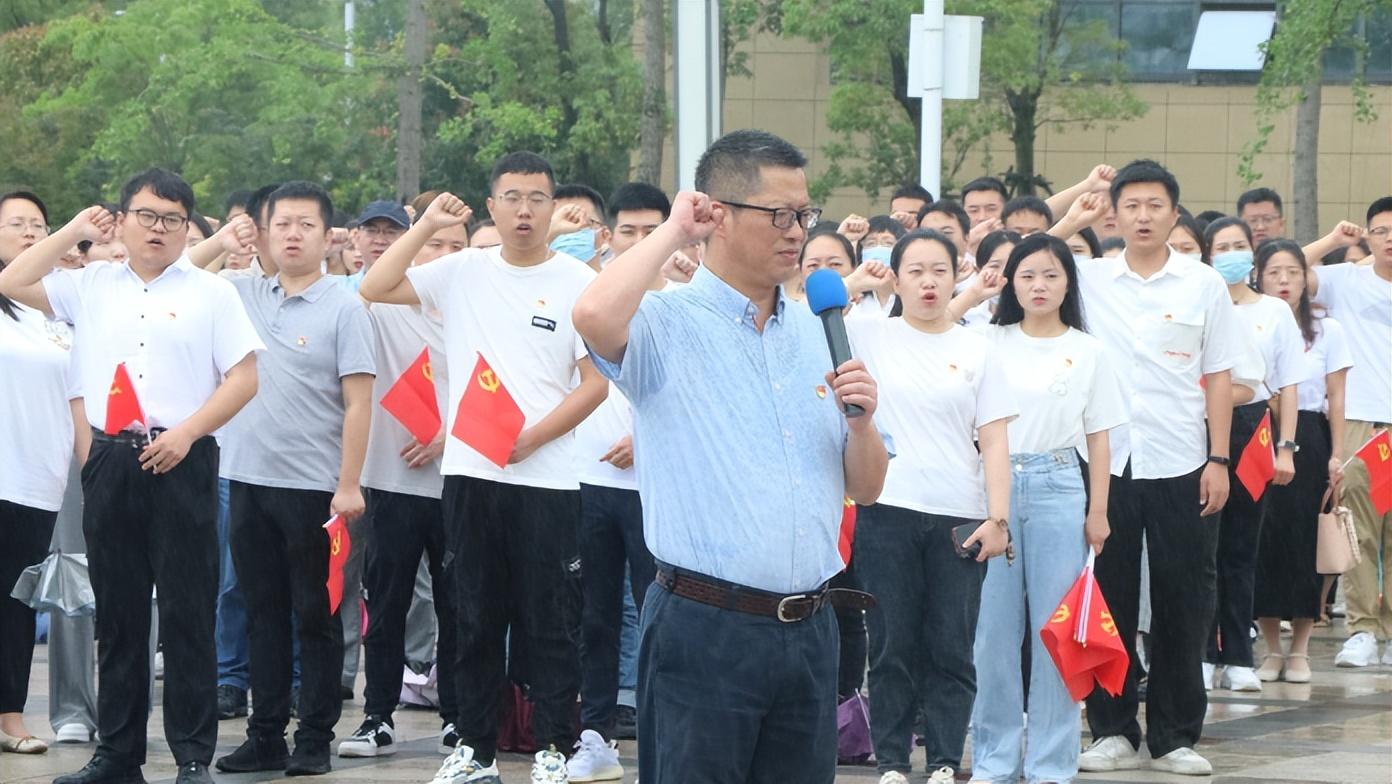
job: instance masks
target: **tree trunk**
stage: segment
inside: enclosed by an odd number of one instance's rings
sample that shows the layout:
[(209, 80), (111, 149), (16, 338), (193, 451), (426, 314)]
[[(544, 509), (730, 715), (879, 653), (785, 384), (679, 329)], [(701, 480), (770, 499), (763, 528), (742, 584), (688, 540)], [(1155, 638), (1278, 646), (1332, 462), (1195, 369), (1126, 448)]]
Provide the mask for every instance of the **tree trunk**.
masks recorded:
[(423, 143), (422, 120), (422, 105), (423, 97), (422, 74), (427, 44), (426, 15), (423, 0), (408, 0), (404, 40), (405, 70), (399, 80), (399, 116), (396, 194), (399, 199), (413, 199), (420, 191)]
[(1012, 113), (1012, 131), (1011, 135), (1015, 154), (1015, 170), (1012, 176), (1013, 195), (1035, 195), (1035, 163), (1034, 150), (1037, 127), (1036, 122), (1039, 93), (1030, 91), (1021, 93), (1007, 92), (1007, 100)]
[(1320, 237), (1318, 218), (1318, 150), (1322, 81), (1322, 73), (1304, 86), (1304, 97), (1297, 106), (1296, 125), (1293, 161), (1292, 193), (1290, 200), (1290, 211), (1293, 217), (1292, 236), (1300, 242), (1308, 242)]
[(666, 69), (666, 21), (664, 0), (642, 0), (640, 11), (643, 30), (644, 52), (644, 89), (640, 127), (639, 160), (634, 176), (635, 181), (658, 185), (660, 181), (666, 126), (666, 100), (665, 91)]

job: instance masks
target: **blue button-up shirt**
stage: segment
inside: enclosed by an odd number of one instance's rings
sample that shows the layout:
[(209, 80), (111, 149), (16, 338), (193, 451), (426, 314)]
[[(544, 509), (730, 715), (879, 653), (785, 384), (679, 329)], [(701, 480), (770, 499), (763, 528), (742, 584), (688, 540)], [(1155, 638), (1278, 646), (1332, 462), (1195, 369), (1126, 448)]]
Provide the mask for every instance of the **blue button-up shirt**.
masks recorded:
[(786, 300), (780, 291), (774, 312), (761, 333), (755, 326), (756, 305), (703, 266), (687, 287), (645, 296), (632, 322), (622, 363), (610, 362), (592, 352), (596, 366), (633, 402), (634, 442), (647, 546), (658, 560), (716, 578), (769, 591), (790, 593), (813, 589), (844, 568), (837, 548), (844, 493), (843, 452), (848, 432), (824, 375), (833, 368), (821, 324), (805, 305)]

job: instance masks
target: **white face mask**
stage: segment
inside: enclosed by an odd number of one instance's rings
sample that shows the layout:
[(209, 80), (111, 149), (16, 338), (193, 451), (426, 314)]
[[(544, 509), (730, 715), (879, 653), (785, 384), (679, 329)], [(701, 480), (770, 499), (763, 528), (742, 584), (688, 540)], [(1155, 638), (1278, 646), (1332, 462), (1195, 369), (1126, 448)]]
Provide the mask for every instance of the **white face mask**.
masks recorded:
[(1091, 256), (1087, 254), (1083, 254), (1075, 253), (1073, 256), (1075, 263), (1080, 264), (1093, 260)]

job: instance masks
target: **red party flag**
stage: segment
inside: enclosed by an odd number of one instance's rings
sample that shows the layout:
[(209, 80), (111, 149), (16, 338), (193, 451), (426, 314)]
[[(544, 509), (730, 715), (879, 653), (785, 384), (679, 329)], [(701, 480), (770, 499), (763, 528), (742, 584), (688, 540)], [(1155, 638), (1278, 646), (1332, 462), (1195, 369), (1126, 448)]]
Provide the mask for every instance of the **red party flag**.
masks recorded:
[(344, 588), (344, 579), (343, 570), (351, 552), (351, 540), (347, 526), (338, 515), (334, 515), (324, 525), (329, 541), (328, 575), (326, 585), (329, 597), (329, 607), (331, 615), (337, 612), (342, 600)]
[(1042, 641), (1055, 663), (1067, 689), (1074, 700), (1082, 700), (1092, 691), (1094, 680), (1115, 697), (1121, 693), (1129, 666), (1129, 656), (1093, 574), (1094, 555), (1090, 552), (1083, 572), (1061, 601), (1051, 619), (1040, 631)]
[(442, 423), (434, 386), (432, 367), (427, 346), (412, 364), (394, 383), (380, 401), (383, 408), (395, 417), (408, 432), (421, 444), (429, 444), (439, 432)]
[(1355, 453), (1366, 465), (1369, 478), (1369, 496), (1377, 515), (1385, 515), (1392, 507), (1392, 435), (1385, 429), (1374, 436)]
[(517, 439), (525, 422), (525, 415), (515, 402), (497, 374), (480, 353), (458, 406), (451, 434), (473, 448), (501, 468), (506, 468)]
[(1237, 476), (1255, 502), (1260, 499), (1269, 483), (1275, 475), (1274, 454), (1272, 443), (1271, 415), (1269, 408), (1265, 413), (1257, 429), (1243, 450), (1235, 471)]
[(129, 428), (134, 424), (145, 426), (145, 418), (136, 392), (124, 363), (118, 363), (108, 394), (104, 432), (109, 435), (115, 435)]
[(857, 517), (857, 508), (855, 502), (848, 497), (843, 499), (843, 512), (840, 525), (838, 541), (838, 550), (844, 566), (849, 566), (852, 555), (852, 547)]

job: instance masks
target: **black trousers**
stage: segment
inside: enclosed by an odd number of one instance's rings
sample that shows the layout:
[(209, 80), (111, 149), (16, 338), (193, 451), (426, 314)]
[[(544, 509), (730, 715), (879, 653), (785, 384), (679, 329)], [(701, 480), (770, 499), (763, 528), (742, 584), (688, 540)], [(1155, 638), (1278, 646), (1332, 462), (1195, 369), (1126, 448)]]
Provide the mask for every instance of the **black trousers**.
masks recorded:
[[(441, 500), (369, 488), (364, 529), (369, 543), (363, 580), (370, 623), (364, 640), (366, 681), (365, 715), (391, 716), (400, 697), (405, 660), (406, 620), (413, 596), (417, 572), (423, 553), (427, 558), (432, 582), (433, 604), (438, 626), (438, 661), (446, 664), (455, 660), (457, 623), (443, 568), (447, 548)], [(456, 721), (455, 669), (450, 666), (437, 667), (441, 718), (446, 722)]]
[(1268, 487), (1269, 508), (1258, 550), (1254, 596), (1253, 615), (1258, 618), (1317, 619), (1321, 616), (1323, 578), (1316, 570), (1317, 518), (1323, 494), (1328, 486), (1328, 465), (1331, 455), (1329, 426), (1325, 415), (1318, 411), (1299, 411), (1296, 439), (1301, 448), (1294, 456), (1296, 475), (1289, 485)]
[[(838, 624), (840, 647), (840, 656), (837, 681), (838, 702), (845, 700), (860, 688), (865, 680), (868, 661), (868, 647), (866, 613), (860, 609), (835, 607), (834, 611)], [(845, 570), (831, 579), (828, 584), (834, 588), (862, 590), (861, 582), (856, 573), (854, 554), (851, 561)]]
[(218, 447), (212, 437), (199, 438), (174, 470), (160, 475), (140, 469), (139, 448), (96, 436), (82, 474), (84, 498), (83, 524), (91, 579), (98, 609), (96, 626), (99, 640), (98, 755), (129, 767), (144, 764), (150, 692), (149, 644), (152, 588), (157, 594), (165, 662), (163, 713), (166, 738), (177, 763), (211, 763), (217, 736), (216, 697), (217, 667), (214, 631), (218, 575), (216, 516), (218, 509)]
[(289, 724), (294, 653), (291, 635), (298, 634), (300, 665), (299, 725), (295, 735), (295, 743), (329, 743), (342, 709), (339, 685), (343, 658), (343, 629), (337, 613), (330, 613), (327, 587), (329, 538), (322, 526), (329, 517), (332, 492), (274, 488), (234, 481), (230, 482), (230, 536), (233, 561), (246, 604), (250, 650), (250, 680), (254, 709), (248, 720), (248, 737), (281, 738)]
[(1254, 500), (1236, 474), (1236, 468), (1243, 450), (1249, 443), (1268, 407), (1265, 401), (1234, 407), (1231, 426), (1232, 464), (1229, 468), (1230, 490), (1228, 501), (1222, 511), (1217, 555), (1216, 611), (1208, 641), (1205, 660), (1211, 663), (1247, 667), (1253, 666), (1251, 630), (1259, 543), (1263, 521), (1273, 486), (1269, 485), (1258, 500)]
[(510, 625), (513, 645), (524, 648), (529, 694), (534, 706), (532, 729), (539, 748), (571, 749), (575, 740), (574, 711), (580, 685), (579, 634), (581, 608), (581, 565), (578, 548), (579, 491), (545, 489), (460, 476), (445, 476), (443, 500), (449, 553), (445, 576), (454, 594), (459, 636), (454, 663), (457, 691), (458, 731), (461, 741), (473, 748), (479, 761), (489, 763), (496, 753), (498, 707), (506, 681), (505, 650)]
[(1122, 694), (1115, 698), (1096, 688), (1087, 699), (1087, 716), (1093, 737), (1124, 736), (1138, 749), (1142, 736), (1137, 718), (1139, 674), (1135, 646), (1138, 619), (1141, 541), (1144, 534), (1149, 552), (1153, 650), (1148, 682), (1146, 743), (1153, 758), (1183, 747), (1197, 746), (1208, 701), (1202, 682), (1201, 663), (1215, 608), (1215, 562), (1218, 537), (1218, 516), (1200, 517), (1199, 499), (1200, 469), (1186, 475), (1161, 479), (1133, 479), (1129, 465), (1123, 477), (1111, 477), (1108, 512), (1111, 534), (1095, 565), (1095, 575), (1132, 662)]
[(11, 597), (9, 593), (23, 570), (44, 560), (58, 514), (0, 499), (0, 575), (0, 713), (22, 713), (26, 702), (35, 638), (35, 611), (25, 604)]
[(607, 739), (612, 736), (617, 705), (620, 644), (623, 622), (623, 597), (625, 566), (629, 569), (633, 598), (640, 614), (647, 589), (655, 577), (655, 563), (644, 541), (641, 500), (638, 491), (583, 484), (580, 489), (581, 509), (579, 544), (583, 570), (581, 723), (584, 728), (596, 730)]

